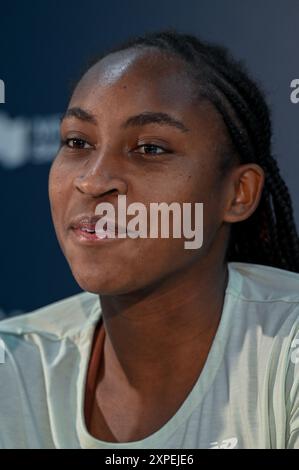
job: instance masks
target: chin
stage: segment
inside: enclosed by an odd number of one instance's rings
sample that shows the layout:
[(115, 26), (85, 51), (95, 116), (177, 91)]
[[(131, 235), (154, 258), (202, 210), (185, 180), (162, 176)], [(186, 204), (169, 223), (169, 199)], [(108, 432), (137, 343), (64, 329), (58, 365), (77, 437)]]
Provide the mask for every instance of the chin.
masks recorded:
[(84, 273), (72, 270), (74, 278), (80, 287), (85, 291), (96, 294), (101, 295), (117, 295), (126, 294), (133, 291), (137, 289), (136, 281), (131, 282), (124, 277), (126, 276), (115, 271), (110, 275), (104, 270), (101, 272)]

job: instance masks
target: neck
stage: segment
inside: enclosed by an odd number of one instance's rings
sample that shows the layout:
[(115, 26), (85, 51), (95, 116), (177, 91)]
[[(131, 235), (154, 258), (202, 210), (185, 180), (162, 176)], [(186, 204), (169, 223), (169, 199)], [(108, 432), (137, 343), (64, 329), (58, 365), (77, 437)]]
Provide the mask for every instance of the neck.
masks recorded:
[(162, 385), (168, 383), (175, 375), (186, 374), (186, 369), (206, 358), (218, 326), (221, 316), (227, 279), (227, 267), (225, 263), (206, 266), (202, 263), (194, 264), (189, 269), (176, 273), (173, 277), (161, 282), (154, 288), (131, 294), (120, 296), (102, 296), (101, 300), (103, 319), (106, 335), (104, 349), (105, 370), (112, 375), (122, 376), (123, 380), (140, 389), (148, 387), (149, 382), (156, 381)]

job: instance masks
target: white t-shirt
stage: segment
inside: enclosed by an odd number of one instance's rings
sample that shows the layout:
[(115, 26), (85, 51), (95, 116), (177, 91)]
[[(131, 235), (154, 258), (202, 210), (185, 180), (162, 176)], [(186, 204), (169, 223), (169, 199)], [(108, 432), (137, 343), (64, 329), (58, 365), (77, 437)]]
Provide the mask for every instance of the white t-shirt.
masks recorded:
[(229, 263), (229, 276), (221, 320), (204, 367), (192, 390), (172, 418), (157, 431), (142, 440), (126, 443), (111, 443), (99, 440), (90, 435), (85, 426), (83, 410), (85, 382), (94, 329), (101, 315), (99, 296), (85, 292), (42, 308), (32, 313), (0, 321), (0, 338), (2, 346), (0, 350), (0, 440), (0, 448), (100, 448), (104, 449), (165, 448), (251, 448), (299, 448), (299, 275), (270, 267), (241, 263)]

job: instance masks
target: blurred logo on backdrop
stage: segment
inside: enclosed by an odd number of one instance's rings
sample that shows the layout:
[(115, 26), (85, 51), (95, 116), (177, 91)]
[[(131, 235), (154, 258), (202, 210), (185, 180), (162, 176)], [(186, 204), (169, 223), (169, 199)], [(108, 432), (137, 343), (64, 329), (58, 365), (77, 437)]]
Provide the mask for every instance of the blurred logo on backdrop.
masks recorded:
[(0, 112), (0, 165), (7, 169), (14, 169), (29, 163), (36, 164), (51, 162), (58, 150), (60, 138), (59, 139), (60, 114), (45, 115), (29, 117), (10, 117), (6, 112)]

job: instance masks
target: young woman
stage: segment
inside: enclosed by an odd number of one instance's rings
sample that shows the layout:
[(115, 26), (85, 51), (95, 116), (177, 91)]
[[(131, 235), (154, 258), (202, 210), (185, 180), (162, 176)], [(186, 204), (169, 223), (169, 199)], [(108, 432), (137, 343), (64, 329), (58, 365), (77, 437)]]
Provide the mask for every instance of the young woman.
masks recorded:
[[(58, 239), (75, 278), (84, 292), (28, 314), (0, 322), (0, 332), (6, 360), (0, 366), (0, 447), (5, 448), (299, 448), (299, 333), (299, 246), (289, 193), (271, 153), (271, 126), (268, 109), (261, 92), (240, 63), (233, 60), (225, 49), (173, 31), (164, 31), (132, 40), (102, 57), (89, 68), (76, 86), (61, 124), (61, 147), (50, 171), (49, 188), (52, 213)], [(184, 237), (176, 238), (98, 238), (96, 228), (98, 203), (109, 203), (117, 210), (118, 198), (124, 194), (128, 204), (139, 202), (147, 208), (153, 203), (203, 203), (203, 245), (198, 249), (184, 249)]]

